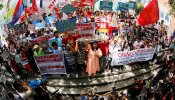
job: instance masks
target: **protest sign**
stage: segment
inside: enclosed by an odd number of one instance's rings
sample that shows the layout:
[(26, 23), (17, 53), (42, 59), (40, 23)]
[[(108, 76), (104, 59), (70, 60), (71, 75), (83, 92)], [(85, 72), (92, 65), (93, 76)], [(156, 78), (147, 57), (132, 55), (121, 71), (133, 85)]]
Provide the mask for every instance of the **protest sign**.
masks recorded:
[(76, 26), (76, 31), (77, 31), (81, 34), (94, 34), (95, 32), (95, 23), (77, 23)]
[(76, 0), (71, 3), (74, 7), (79, 7), (90, 6), (94, 6), (94, 0)]
[(66, 5), (62, 8), (62, 11), (67, 14), (70, 14), (76, 10), (77, 9), (72, 6), (73, 5), (68, 4)]
[(115, 52), (111, 54), (112, 60), (111, 64), (112, 66), (117, 65), (124, 65), (135, 62), (140, 61), (147, 61), (152, 59), (155, 52), (155, 49), (153, 48), (148, 49), (150, 48), (141, 48), (143, 49), (138, 49), (130, 51), (123, 51)]
[(108, 29), (109, 28), (111, 23), (111, 19), (107, 17), (108, 18), (104, 17), (95, 17), (95, 21), (97, 26), (97, 29)]
[(55, 19), (56, 21), (56, 16), (54, 15), (50, 16), (49, 16), (45, 18), (45, 22), (47, 23), (51, 23), (50, 24), (54, 23)]
[(33, 39), (29, 40), (33, 43), (40, 43), (44, 41), (46, 41), (55, 36), (52, 34), (51, 35), (47, 35), (39, 37), (35, 39)]
[(35, 28), (36, 30), (40, 29), (45, 28), (46, 25), (45, 22), (42, 22), (35, 24)]
[(35, 56), (35, 59), (38, 67), (42, 75), (43, 74), (66, 74), (66, 69), (64, 63), (64, 54), (51, 54), (49, 55), (39, 56)]
[(128, 4), (128, 8), (134, 10), (136, 9), (136, 2), (132, 1), (131, 0)]
[(68, 31), (76, 29), (76, 18), (70, 18), (70, 19), (56, 22), (56, 28), (59, 33), (67, 32)]
[(1, 56), (3, 60), (7, 60), (7, 62), (10, 56), (10, 53), (8, 49), (7, 48), (3, 50)]
[(117, 9), (121, 11), (128, 11), (128, 3), (118, 2), (118, 6)]
[(114, 2), (104, 1), (100, 1), (100, 9), (103, 10), (108, 10), (112, 11), (113, 3)]

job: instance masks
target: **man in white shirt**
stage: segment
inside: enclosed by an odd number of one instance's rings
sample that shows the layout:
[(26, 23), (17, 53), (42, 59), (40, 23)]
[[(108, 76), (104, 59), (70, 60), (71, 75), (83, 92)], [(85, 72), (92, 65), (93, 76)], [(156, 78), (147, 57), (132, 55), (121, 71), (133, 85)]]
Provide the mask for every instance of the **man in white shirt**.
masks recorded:
[(142, 40), (141, 42), (140, 39), (137, 38), (133, 45), (134, 49), (139, 49), (143, 44)]
[(122, 48), (120, 44), (119, 43), (117, 38), (115, 38), (109, 45), (109, 53), (112, 54), (113, 52), (117, 52), (122, 50)]

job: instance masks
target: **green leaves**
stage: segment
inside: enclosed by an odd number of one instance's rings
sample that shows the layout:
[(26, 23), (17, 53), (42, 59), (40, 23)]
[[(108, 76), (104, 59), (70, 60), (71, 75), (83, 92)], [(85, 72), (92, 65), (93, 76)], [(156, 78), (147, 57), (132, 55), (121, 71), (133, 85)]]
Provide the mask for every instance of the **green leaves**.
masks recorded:
[(169, 0), (169, 3), (172, 9), (171, 10), (171, 14), (175, 15), (175, 0)]
[(136, 9), (136, 13), (137, 15), (143, 10), (144, 6), (142, 3), (137, 3)]
[(0, 10), (2, 10), (3, 6), (4, 5), (0, 4)]

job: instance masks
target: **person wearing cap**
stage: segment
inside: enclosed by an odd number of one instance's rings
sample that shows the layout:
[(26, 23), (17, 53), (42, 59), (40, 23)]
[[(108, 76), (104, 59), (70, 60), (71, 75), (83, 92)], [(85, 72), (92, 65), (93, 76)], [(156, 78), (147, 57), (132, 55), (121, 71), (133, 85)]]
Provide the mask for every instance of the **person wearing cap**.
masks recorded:
[(42, 48), (38, 48), (40, 47), (37, 45), (35, 45), (34, 48), (34, 56), (43, 56), (44, 54), (44, 52)]
[(87, 66), (86, 71), (87, 72), (89, 76), (91, 76), (95, 74), (100, 71), (100, 64), (99, 59), (102, 55), (102, 52), (98, 46), (98, 45), (97, 41), (95, 41), (90, 44), (92, 45), (88, 45), (87, 50), (88, 54), (87, 55), (88, 60), (87, 58), (87, 64), (86, 62)]

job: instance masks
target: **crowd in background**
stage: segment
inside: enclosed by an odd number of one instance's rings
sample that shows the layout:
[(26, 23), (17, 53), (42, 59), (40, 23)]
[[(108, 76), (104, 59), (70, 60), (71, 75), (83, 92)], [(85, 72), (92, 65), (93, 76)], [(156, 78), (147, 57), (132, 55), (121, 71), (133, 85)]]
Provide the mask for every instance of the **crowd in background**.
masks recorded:
[[(65, 64), (67, 73), (67, 77), (74, 74), (77, 78), (79, 74), (80, 75), (85, 75), (92, 76), (98, 74), (100, 74), (105, 71), (111, 71), (115, 68), (122, 70), (124, 66), (111, 66), (110, 64), (111, 60), (110, 56), (113, 52), (122, 51), (128, 51), (141, 48), (156, 48), (156, 53), (150, 63), (157, 64), (162, 66), (162, 70), (153, 79), (147, 86), (144, 80), (138, 80), (128, 89), (128, 93), (121, 92), (120, 95), (114, 87), (112, 92), (108, 93), (108, 96), (102, 95), (102, 98), (100, 99), (101, 95), (96, 95), (91, 92), (89, 93), (82, 94), (82, 100), (101, 100), (105, 100), (104, 97), (109, 100), (126, 100), (130, 97), (133, 98), (138, 95), (143, 94), (144, 95), (139, 97), (145, 100), (150, 100), (148, 99), (157, 100), (173, 100), (174, 96), (175, 88), (174, 89), (175, 81), (175, 57), (175, 41), (172, 37), (168, 38), (166, 28), (163, 21), (154, 24), (146, 27), (136, 26), (136, 21), (132, 18), (134, 15), (123, 16), (124, 11), (120, 14), (109, 12), (103, 11), (105, 12), (97, 11), (93, 17), (84, 15), (83, 11), (78, 10), (76, 14), (72, 14), (72, 17), (76, 17), (78, 23), (82, 23), (92, 22), (96, 21), (95, 17), (102, 17), (100, 16), (111, 17), (115, 14), (118, 21), (119, 27), (114, 29), (111, 29), (108, 35), (110, 39), (99, 41), (89, 41), (91, 40), (79, 41), (78, 39), (81, 33), (76, 31), (76, 34), (66, 33), (64, 37), (52, 28), (37, 30), (33, 32), (27, 31), (16, 32), (15, 34), (9, 34), (8, 39), (7, 37), (8, 46), (1, 46), (2, 51), (8, 48), (10, 52), (9, 60), (0, 59), (1, 63), (14, 78), (18, 74), (21, 78), (26, 79), (32, 75), (40, 74), (34, 58), (36, 56), (41, 56), (47, 54), (54, 54), (63, 53), (65, 58)], [(12, 85), (5, 81), (5, 77), (1, 71), (0, 84), (2, 85), (0, 90), (7, 90), (8, 87), (11, 92), (8, 92), (7, 97), (13, 100), (18, 100), (21, 98), (31, 100), (34, 98), (42, 98), (46, 100), (49, 100), (52, 93), (48, 93), (44, 86), (33, 89), (26, 82), (20, 81), (15, 81)], [(30, 42), (30, 40), (48, 34), (55, 35), (51, 39), (37, 43)], [(52, 100), (60, 100), (55, 95), (52, 96)], [(142, 93), (142, 89), (146, 87), (146, 92)], [(4, 91), (1, 91), (1, 96), (2, 96)], [(61, 20), (62, 16), (60, 14), (60, 19), (56, 19)], [(44, 17), (47, 15), (43, 15), (43, 19)]]

